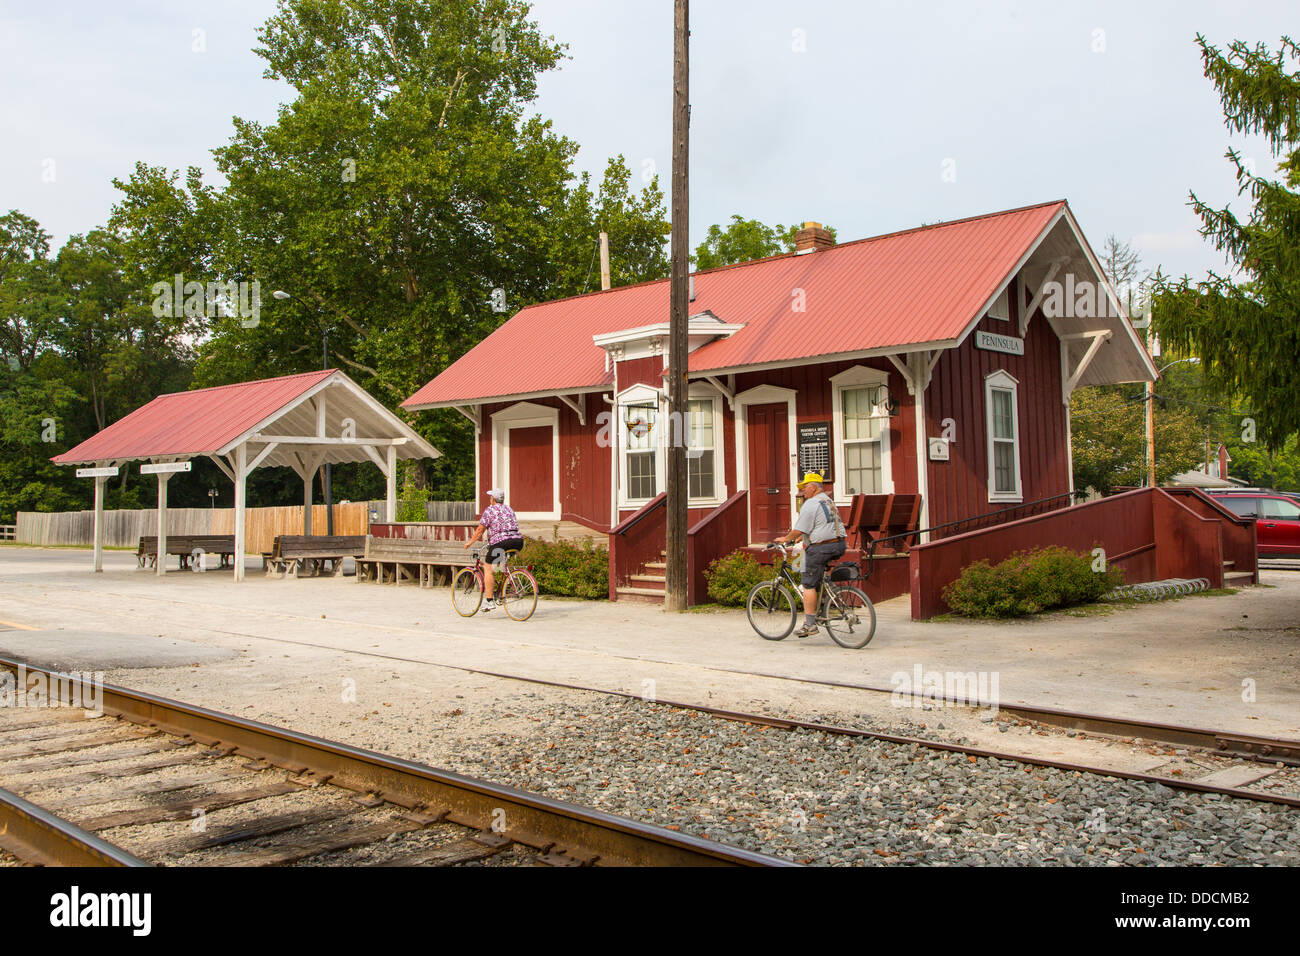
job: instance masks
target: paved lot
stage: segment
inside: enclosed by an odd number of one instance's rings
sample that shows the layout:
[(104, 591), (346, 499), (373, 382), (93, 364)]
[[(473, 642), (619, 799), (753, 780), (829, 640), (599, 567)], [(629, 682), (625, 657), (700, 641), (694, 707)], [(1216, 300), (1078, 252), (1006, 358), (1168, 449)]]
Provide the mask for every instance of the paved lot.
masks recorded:
[[(228, 572), (172, 572), (163, 580), (136, 569), (133, 554), (108, 553), (103, 574), (90, 574), (88, 552), (0, 547), (0, 620), (38, 630), (0, 629), (0, 651), (69, 668), (106, 670), (115, 681), (229, 709), (246, 698), (256, 712), (281, 690), (306, 687), (330, 696), (348, 673), (366, 673), (372, 693), (393, 674), (419, 675), (420, 687), (405, 685), (414, 702), (446, 695), (473, 682), (471, 671), (517, 674), (683, 700), (792, 713), (859, 714), (888, 706), (888, 696), (855, 691), (853, 687), (892, 687), (894, 675), (936, 671), (985, 672), (996, 676), (999, 699), (1280, 736), (1300, 736), (1300, 573), (1265, 572), (1266, 587), (1077, 617), (1064, 614), (1017, 623), (911, 622), (901, 599), (880, 606), (877, 637), (865, 650), (843, 650), (825, 638), (763, 642), (749, 629), (742, 611), (693, 612), (679, 617), (645, 605), (543, 600), (530, 622), (513, 623), (497, 612), (467, 620), (454, 615), (446, 591), (360, 584), (353, 579), (265, 580), (250, 563), (248, 580), (235, 586)], [(187, 670), (201, 681), (177, 682)]]

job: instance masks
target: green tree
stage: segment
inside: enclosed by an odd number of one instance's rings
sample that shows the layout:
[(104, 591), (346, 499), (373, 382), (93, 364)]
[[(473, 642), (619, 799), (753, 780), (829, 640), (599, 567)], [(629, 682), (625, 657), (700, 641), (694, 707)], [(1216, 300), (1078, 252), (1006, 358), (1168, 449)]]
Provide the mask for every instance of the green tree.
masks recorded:
[[(747, 220), (735, 213), (725, 229), (717, 224), (711, 225), (704, 241), (697, 247), (694, 258), (695, 269), (706, 269), (764, 258), (792, 251), (795, 246), (795, 236), (801, 227), (797, 225), (770, 227), (756, 220)], [(834, 228), (827, 227), (834, 237)]]
[[(1145, 435), (1144, 411), (1140, 393), (1128, 396), (1123, 386), (1097, 386), (1076, 389), (1071, 398), (1070, 408), (1075, 488), (1091, 487), (1102, 494), (1109, 494), (1115, 486), (1143, 485), (1146, 475), (1144, 441)], [(1203, 459), (1204, 430), (1194, 413), (1181, 405), (1171, 404), (1156, 411), (1156, 484), (1164, 484), (1175, 474), (1192, 468)]]
[(1277, 52), (1236, 41), (1223, 53), (1198, 35), (1205, 73), (1218, 90), (1230, 131), (1264, 135), (1286, 181), (1267, 178), (1230, 149), (1226, 157), (1235, 166), (1240, 195), (1248, 195), (1253, 209), (1242, 219), (1229, 208), (1215, 209), (1191, 192), (1191, 204), (1203, 223), (1199, 231), (1232, 261), (1234, 275), (1211, 274), (1203, 280), (1158, 281), (1154, 321), (1162, 339), (1177, 350), (1202, 357), (1207, 385), (1220, 395), (1238, 395), (1255, 411), (1259, 438), (1277, 449), (1300, 429), (1300, 374), (1295, 357), (1300, 353), (1300, 193), (1300, 70), (1300, 49), (1284, 36)]

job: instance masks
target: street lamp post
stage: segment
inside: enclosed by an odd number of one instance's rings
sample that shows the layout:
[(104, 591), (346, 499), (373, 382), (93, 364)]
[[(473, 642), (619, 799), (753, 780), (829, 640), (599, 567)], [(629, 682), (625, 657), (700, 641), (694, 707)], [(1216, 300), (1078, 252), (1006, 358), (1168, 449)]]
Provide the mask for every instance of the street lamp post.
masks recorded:
[[(1154, 418), (1154, 395), (1151, 381), (1145, 384), (1146, 428), (1146, 458), (1148, 487), (1155, 487), (1156, 482), (1155, 473)], [(1169, 368), (1181, 363), (1199, 364), (1199, 358), (1193, 357), (1174, 361), (1157, 370), (1157, 375), (1161, 374)]]

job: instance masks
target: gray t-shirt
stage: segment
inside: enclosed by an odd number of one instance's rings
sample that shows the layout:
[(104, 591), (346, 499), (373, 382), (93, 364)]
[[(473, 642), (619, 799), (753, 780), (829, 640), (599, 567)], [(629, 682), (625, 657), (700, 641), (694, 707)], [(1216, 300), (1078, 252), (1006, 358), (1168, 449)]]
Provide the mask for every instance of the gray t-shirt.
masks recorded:
[(824, 491), (803, 502), (794, 528), (807, 536), (809, 544), (816, 544), (835, 540), (846, 535), (843, 526), (833, 502)]

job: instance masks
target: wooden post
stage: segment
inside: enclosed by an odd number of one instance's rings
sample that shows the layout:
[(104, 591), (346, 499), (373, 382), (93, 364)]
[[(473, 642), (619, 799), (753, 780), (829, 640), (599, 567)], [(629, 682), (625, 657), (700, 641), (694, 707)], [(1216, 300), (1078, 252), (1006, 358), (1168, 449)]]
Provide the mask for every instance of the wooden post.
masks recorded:
[(94, 507), (93, 554), (93, 572), (102, 572), (103, 538), (103, 508), (105, 477), (95, 477)]
[(156, 476), (158, 481), (157, 512), (157, 547), (156, 574), (161, 577), (166, 574), (166, 540), (167, 484), (171, 476), (171, 473), (160, 473)]
[(315, 471), (307, 474), (303, 481), (304, 497), (304, 507), (303, 534), (309, 536), (313, 534), (313, 484)]
[(608, 233), (602, 231), (599, 233), (600, 253), (601, 281), (601, 286), (602, 290), (607, 290), (611, 288)]
[(246, 530), (245, 526), (247, 454), (247, 443), (242, 443), (235, 449), (234, 474), (234, 580), (238, 582), (244, 580), (244, 561)]
[(397, 449), (395, 445), (388, 445), (387, 450), (386, 498), (386, 523), (395, 523), (396, 495)]
[(688, 78), (689, 21), (688, 0), (674, 0), (674, 68), (671, 238), (671, 301), (668, 358), (668, 443), (666, 489), (666, 565), (665, 608), (669, 611), (685, 611), (687, 604), (687, 507), (688, 483), (685, 442), (688, 434), (686, 387), (688, 368), (687, 330), (689, 301), (688, 218), (689, 109)]

